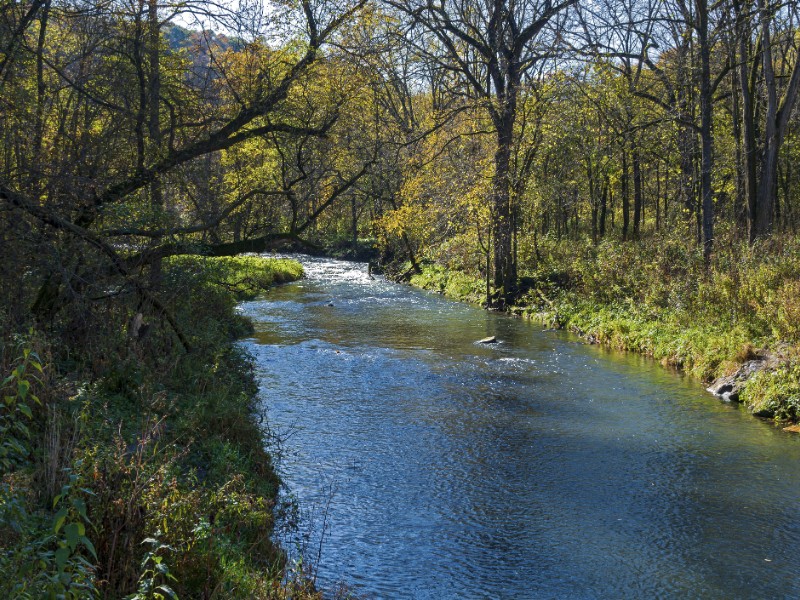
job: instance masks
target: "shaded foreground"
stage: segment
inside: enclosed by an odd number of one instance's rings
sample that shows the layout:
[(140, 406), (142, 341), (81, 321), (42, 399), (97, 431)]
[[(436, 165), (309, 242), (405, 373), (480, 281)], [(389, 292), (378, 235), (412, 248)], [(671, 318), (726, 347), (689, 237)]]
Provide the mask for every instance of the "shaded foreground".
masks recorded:
[(250, 329), (247, 321), (235, 312), (236, 302), (259, 294), (272, 284), (302, 277), (302, 269), (297, 262), (250, 257), (215, 259), (184, 257), (164, 263), (162, 278), (169, 297), (165, 304), (193, 351), (186, 353), (156, 316), (143, 316), (136, 305), (117, 304), (130, 313), (126, 330), (101, 329), (85, 344), (68, 349), (52, 345), (47, 333), (34, 329), (19, 338), (13, 356), (3, 388), (5, 402), (0, 411), (3, 444), (0, 453), (0, 592), (12, 598), (169, 598), (271, 598), (316, 596), (301, 574), (288, 574), (283, 552), (272, 540), (275, 517), (283, 508), (275, 502), (279, 481), (264, 445), (265, 432), (254, 415), (256, 389), (250, 362), (232, 342)]

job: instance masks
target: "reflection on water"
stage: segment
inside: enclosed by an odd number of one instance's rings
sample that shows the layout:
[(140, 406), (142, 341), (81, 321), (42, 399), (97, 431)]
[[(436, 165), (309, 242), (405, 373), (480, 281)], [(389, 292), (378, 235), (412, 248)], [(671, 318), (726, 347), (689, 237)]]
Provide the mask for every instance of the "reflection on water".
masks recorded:
[[(611, 353), (526, 322), (487, 312), (367, 276), (366, 265), (303, 257), (307, 279), (272, 290), (267, 298), (241, 306), (256, 321), (256, 337), (244, 343), (255, 357), (262, 388), (263, 409), (273, 429), (290, 432), (279, 467), (288, 490), (305, 507), (318, 509), (309, 548), (318, 549), (320, 530), (325, 527), (318, 579), (325, 587), (344, 580), (370, 598), (800, 598), (797, 558), (800, 554), (800, 437), (786, 434), (710, 397), (699, 385), (636, 356)], [(490, 346), (473, 343), (492, 334), (503, 342)]]

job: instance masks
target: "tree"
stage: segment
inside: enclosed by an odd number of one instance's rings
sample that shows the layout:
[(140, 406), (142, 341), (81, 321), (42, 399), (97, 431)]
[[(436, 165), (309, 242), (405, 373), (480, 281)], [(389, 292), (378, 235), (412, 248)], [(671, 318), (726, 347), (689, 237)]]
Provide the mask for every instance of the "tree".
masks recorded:
[[(684, 201), (691, 206), (693, 202), (690, 182), (694, 179), (695, 135), (700, 135), (700, 200), (697, 212), (699, 238), (703, 245), (705, 261), (709, 264), (714, 238), (714, 199), (712, 185), (714, 169), (713, 105), (716, 91), (730, 68), (728, 63), (712, 77), (712, 50), (724, 36), (729, 24), (722, 3), (709, 4), (706, 0), (677, 0), (661, 3), (632, 1), (618, 6), (614, 3), (604, 3), (600, 11), (590, 12), (584, 20), (584, 30), (599, 57), (617, 59), (620, 72), (624, 74), (634, 94), (651, 101), (666, 111), (679, 125), (679, 141)], [(668, 44), (673, 47), (674, 64), (672, 70), (665, 59), (657, 60), (652, 57), (653, 52)], [(695, 89), (699, 106), (699, 124), (695, 115)], [(634, 172), (638, 171), (639, 153), (634, 151)], [(656, 77), (644, 79), (643, 70), (650, 70)], [(653, 83), (659, 84), (661, 89), (654, 90)]]
[[(800, 17), (796, 4), (762, 0), (756, 3), (733, 0), (735, 17), (739, 69), (738, 80), (741, 97), (741, 115), (744, 149), (745, 190), (747, 199), (748, 235), (751, 242), (772, 232), (775, 219), (779, 154), (787, 132), (790, 116), (800, 91), (800, 61), (797, 57), (797, 21)], [(759, 88), (764, 90), (764, 99), (758, 97)], [(794, 64), (787, 60), (793, 50)]]
[[(198, 163), (245, 142), (271, 134), (301, 137), (325, 136), (336, 120), (336, 112), (318, 113), (305, 121), (298, 117), (292, 96), (322, 58), (324, 45), (364, 6), (364, 0), (316, 5), (306, 0), (281, 24), (277, 9), (272, 22), (283, 27), (282, 47), (270, 48), (263, 42), (263, 30), (229, 54), (209, 43), (194, 54), (168, 50), (162, 38), (161, 4), (136, 2), (130, 13), (115, 4), (90, 7), (33, 2), (15, 7), (2, 61), (4, 110), (0, 112), (0, 133), (8, 148), (0, 163), (0, 205), (3, 215), (3, 242), (40, 254), (35, 266), (27, 272), (25, 289), (38, 288), (30, 302), (37, 319), (47, 324), (68, 304), (85, 313), (79, 328), (87, 329), (93, 298), (108, 298), (108, 289), (130, 290), (153, 312), (164, 314), (155, 281), (146, 277), (161, 258), (177, 252), (204, 251), (212, 254), (235, 250), (222, 241), (212, 246), (199, 245), (196, 235), (217, 226), (239, 206), (257, 197), (250, 193), (234, 199), (234, 206), (219, 207), (202, 219), (194, 217), (181, 193), (191, 190)], [(238, 53), (242, 67), (237, 71), (226, 57)], [(263, 237), (250, 245), (269, 245), (273, 238)], [(164, 198), (173, 198), (174, 206), (165, 207)]]
[(513, 227), (514, 199), (512, 195), (511, 167), (520, 92), (527, 74), (540, 62), (558, 55), (562, 40), (564, 14), (578, 0), (562, 0), (558, 2), (530, 0), (519, 2), (500, 0), (486, 3), (473, 1), (386, 0), (387, 4), (408, 18), (409, 36), (418, 52), (433, 61), (449, 86), (449, 92), (464, 99), (475, 100), (488, 112), (494, 129), (494, 171), (490, 202), (493, 228), (494, 282), (498, 295), (495, 302), (501, 306), (514, 297), (517, 283), (517, 267), (513, 251)]

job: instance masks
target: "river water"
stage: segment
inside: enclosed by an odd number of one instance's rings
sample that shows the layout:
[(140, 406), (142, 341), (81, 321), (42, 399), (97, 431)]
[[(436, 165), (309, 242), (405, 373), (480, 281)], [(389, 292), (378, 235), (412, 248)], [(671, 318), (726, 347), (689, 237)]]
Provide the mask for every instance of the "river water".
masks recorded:
[[(365, 264), (301, 257), (308, 278), (272, 290), (265, 299), (244, 304), (241, 310), (255, 321), (256, 335), (243, 343), (256, 359), (264, 413), (272, 429), (283, 437), (279, 467), (289, 495), (295, 496), (306, 515), (295, 544), (317, 563), (317, 582), (329, 590), (342, 580), (366, 598), (554, 598), (800, 598), (800, 436), (786, 433), (712, 397), (699, 384), (638, 356), (610, 352), (535, 324), (448, 301), (438, 296), (368, 276)], [(500, 344), (480, 345), (474, 341), (494, 334)]]

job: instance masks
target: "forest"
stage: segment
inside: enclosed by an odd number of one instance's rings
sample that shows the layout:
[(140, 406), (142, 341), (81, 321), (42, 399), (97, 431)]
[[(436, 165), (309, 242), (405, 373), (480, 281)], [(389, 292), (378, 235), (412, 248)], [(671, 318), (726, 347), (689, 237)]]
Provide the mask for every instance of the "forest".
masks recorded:
[(800, 417), (800, 59), (800, 6), (784, 0), (302, 0), (213, 3), (202, 0), (6, 0), (0, 6), (0, 346), (3, 403), (0, 407), (0, 591), (13, 598), (318, 598), (303, 564), (290, 564), (272, 535), (279, 518), (290, 521), (292, 508), (276, 499), (278, 480), (263, 441), (269, 431), (253, 417), (256, 392), (250, 361), (233, 342), (249, 330), (235, 303), (303, 274), (295, 262), (246, 255), (288, 250), (369, 260), (391, 277), (484, 306), (571, 329), (591, 341), (645, 354), (709, 382), (724, 377), (750, 411), (786, 426)]

